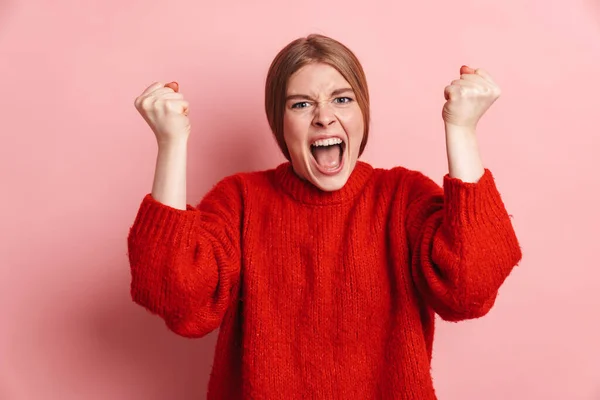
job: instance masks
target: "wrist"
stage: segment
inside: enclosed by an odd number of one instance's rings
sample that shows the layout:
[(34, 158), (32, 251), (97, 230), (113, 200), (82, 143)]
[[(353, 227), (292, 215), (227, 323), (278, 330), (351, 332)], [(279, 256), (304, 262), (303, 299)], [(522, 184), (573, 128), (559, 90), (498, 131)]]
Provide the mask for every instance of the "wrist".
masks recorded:
[(457, 178), (465, 182), (477, 182), (484, 172), (484, 168), (481, 158), (475, 127), (467, 126), (459, 126), (446, 124), (446, 142), (449, 172), (450, 177)]
[(187, 149), (187, 138), (183, 139), (171, 140), (161, 141), (157, 141), (157, 143), (159, 151), (163, 152), (167, 152), (178, 151)]
[(447, 123), (445, 123), (445, 128), (446, 132), (452, 135), (458, 136), (459, 135), (470, 137), (476, 137), (476, 125), (458, 125)]

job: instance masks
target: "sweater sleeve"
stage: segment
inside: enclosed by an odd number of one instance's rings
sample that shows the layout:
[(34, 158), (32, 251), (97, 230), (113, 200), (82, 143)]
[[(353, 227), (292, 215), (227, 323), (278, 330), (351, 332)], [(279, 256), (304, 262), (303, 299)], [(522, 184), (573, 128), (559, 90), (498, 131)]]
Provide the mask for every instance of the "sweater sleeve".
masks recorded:
[(422, 174), (416, 173), (409, 179), (407, 213), (405, 221), (412, 261), (411, 270), (417, 289), (424, 299), (441, 318), (448, 321), (456, 321), (481, 317), (489, 311), (494, 303), (500, 287), (523, 255), (509, 217), (490, 171), (486, 168), (483, 175), (477, 183), (467, 183), (448, 175), (444, 176), (443, 189)]
[(242, 225), (243, 205), (242, 185), (232, 176), (216, 184), (196, 207), (187, 204), (186, 210), (176, 209), (158, 202), (149, 193), (144, 197), (128, 237), (128, 252), (131, 274), (131, 294), (133, 301), (163, 318), (169, 328), (177, 334), (187, 337), (201, 337), (218, 328), (231, 302), (232, 295), (239, 283), (241, 259), (240, 242)]

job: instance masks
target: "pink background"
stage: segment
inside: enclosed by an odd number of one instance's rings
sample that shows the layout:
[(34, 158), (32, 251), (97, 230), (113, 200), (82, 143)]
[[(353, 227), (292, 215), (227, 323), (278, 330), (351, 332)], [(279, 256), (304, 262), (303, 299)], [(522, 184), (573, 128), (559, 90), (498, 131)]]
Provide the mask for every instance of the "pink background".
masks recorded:
[(481, 122), (479, 134), (485, 163), (494, 173), (524, 248), (524, 259), (502, 289), (497, 305), (486, 318), (457, 324), (440, 323), (435, 344), (433, 372), (440, 399), (562, 399), (600, 399), (600, 346), (599, 177), (600, 6), (587, 0), (422, 1), (418, 2), (250, 1), (153, 1), (48, 1), (0, 0), (0, 136), (0, 235), (0, 400), (58, 399), (204, 399), (216, 333), (202, 340), (188, 340), (168, 332), (162, 321), (130, 302), (126, 237), (143, 195), (150, 191), (156, 153), (154, 137), (132, 105), (135, 97), (153, 81), (177, 80), (192, 105), (193, 135), (190, 142), (188, 202), (197, 202), (216, 180), (234, 172), (273, 167), (282, 161), (268, 128), (263, 110), (263, 84), (268, 65), (278, 50), (292, 39), (315, 31), (330, 35), (349, 45), (362, 60), (368, 76), (372, 97), (372, 134), (363, 159), (383, 168), (400, 164), (423, 171), (439, 183), (447, 168), (441, 114), (444, 86), (457, 77), (460, 64), (488, 69), (504, 93)]

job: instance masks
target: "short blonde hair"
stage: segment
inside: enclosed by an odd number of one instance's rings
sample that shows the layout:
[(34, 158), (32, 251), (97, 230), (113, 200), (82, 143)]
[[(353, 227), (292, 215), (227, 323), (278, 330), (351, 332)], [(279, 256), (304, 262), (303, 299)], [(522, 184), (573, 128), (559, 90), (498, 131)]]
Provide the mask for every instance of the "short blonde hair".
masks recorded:
[(302, 67), (311, 63), (324, 63), (333, 67), (348, 81), (356, 96), (356, 100), (362, 112), (364, 123), (364, 133), (359, 152), (359, 156), (363, 153), (368, 138), (370, 114), (368, 87), (365, 74), (359, 60), (351, 50), (341, 43), (331, 38), (318, 34), (312, 34), (306, 37), (294, 40), (281, 50), (274, 59), (268, 71), (265, 88), (265, 110), (270, 127), (280, 148), (287, 160), (291, 159), (283, 136), (283, 119), (289, 78)]

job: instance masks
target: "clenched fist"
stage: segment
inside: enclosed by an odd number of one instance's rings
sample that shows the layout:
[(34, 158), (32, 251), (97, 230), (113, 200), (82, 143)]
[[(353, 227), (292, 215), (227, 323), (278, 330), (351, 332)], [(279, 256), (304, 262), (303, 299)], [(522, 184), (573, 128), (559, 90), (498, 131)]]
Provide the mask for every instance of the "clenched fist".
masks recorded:
[(136, 108), (151, 128), (155, 135), (159, 144), (168, 144), (177, 141), (188, 139), (191, 129), (190, 120), (188, 116), (189, 108), (189, 104), (179, 92), (179, 85), (175, 82), (165, 84), (156, 82), (144, 90), (142, 94), (136, 98), (134, 103)]
[(475, 129), (479, 120), (494, 102), (499, 98), (501, 91), (487, 72), (481, 69), (473, 69), (463, 65), (460, 70), (460, 79), (454, 80), (445, 88), (444, 93), (446, 101), (443, 108), (442, 115), (446, 124), (468, 128)]

